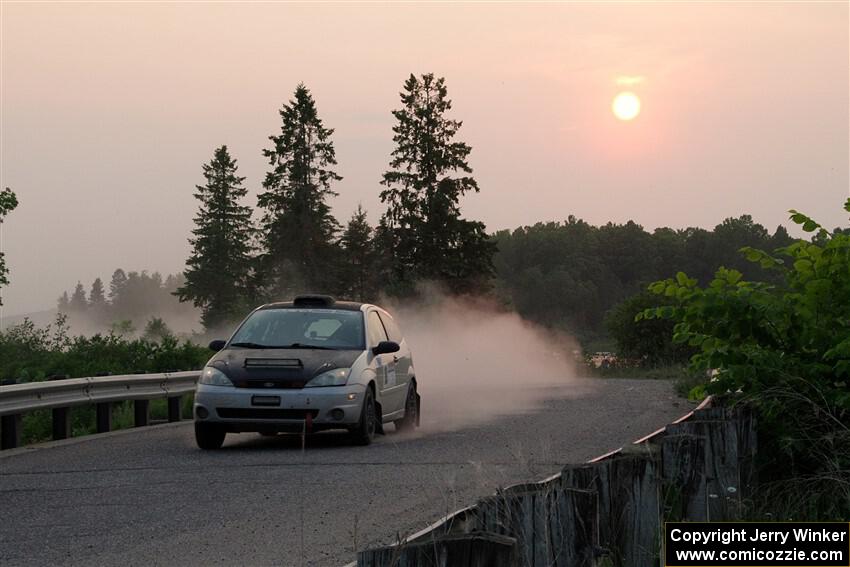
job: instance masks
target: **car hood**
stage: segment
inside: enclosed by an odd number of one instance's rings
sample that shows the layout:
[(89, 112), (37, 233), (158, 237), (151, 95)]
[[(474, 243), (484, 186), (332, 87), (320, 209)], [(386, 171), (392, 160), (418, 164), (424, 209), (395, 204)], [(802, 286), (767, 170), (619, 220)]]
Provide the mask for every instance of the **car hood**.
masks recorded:
[(237, 387), (263, 388), (301, 388), (311, 379), (320, 373), (337, 368), (350, 368), (364, 350), (281, 349), (253, 349), (234, 347), (222, 350), (211, 359), (208, 364), (224, 372)]

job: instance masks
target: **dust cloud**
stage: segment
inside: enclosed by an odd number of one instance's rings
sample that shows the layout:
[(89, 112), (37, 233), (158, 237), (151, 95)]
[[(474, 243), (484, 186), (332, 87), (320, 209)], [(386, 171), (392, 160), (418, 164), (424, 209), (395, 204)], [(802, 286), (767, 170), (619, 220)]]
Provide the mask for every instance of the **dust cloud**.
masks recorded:
[[(490, 299), (451, 296), (440, 293), (433, 288), (422, 287), (418, 301), (383, 298), (377, 302), (396, 317), (412, 350), (419, 391), (423, 398), (421, 433), (448, 431), (483, 424), (499, 416), (535, 411), (546, 399), (581, 396), (588, 391), (587, 381), (578, 380), (574, 353), (579, 346), (571, 336), (534, 325)], [(163, 309), (132, 322), (136, 330), (121, 334), (128, 338), (142, 336), (145, 322), (152, 317), (161, 317), (176, 337), (202, 344), (213, 338), (226, 338), (233, 331), (232, 326), (221, 332), (203, 331), (199, 321), (199, 311), (187, 304), (177, 304), (170, 310)], [(109, 326), (82, 313), (69, 317), (72, 335), (110, 332)]]
[(486, 300), (451, 298), (432, 292), (426, 294), (424, 299), (414, 304), (386, 301), (382, 304), (397, 318), (412, 351), (419, 391), (422, 396), (422, 431), (426, 433), (451, 430), (483, 423), (501, 415), (534, 411), (544, 399), (579, 395), (587, 387), (578, 385), (574, 355), (577, 344), (570, 336), (538, 327)]

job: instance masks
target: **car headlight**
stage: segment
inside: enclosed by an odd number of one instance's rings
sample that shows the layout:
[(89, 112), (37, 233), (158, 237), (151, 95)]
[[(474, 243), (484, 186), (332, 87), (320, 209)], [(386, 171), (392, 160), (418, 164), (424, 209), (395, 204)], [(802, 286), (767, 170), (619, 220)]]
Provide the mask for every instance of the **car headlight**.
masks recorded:
[(213, 367), (208, 366), (203, 369), (199, 381), (200, 384), (219, 386), (233, 386), (233, 384), (229, 378), (221, 371)]
[(308, 382), (304, 387), (342, 386), (346, 384), (350, 372), (350, 368), (338, 368), (336, 369), (324, 372), (318, 375)]

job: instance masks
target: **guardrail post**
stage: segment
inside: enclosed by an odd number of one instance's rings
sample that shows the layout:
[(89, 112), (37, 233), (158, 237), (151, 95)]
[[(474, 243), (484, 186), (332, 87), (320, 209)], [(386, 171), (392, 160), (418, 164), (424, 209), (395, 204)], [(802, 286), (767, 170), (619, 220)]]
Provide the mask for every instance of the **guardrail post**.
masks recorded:
[(177, 422), (181, 420), (181, 408), (182, 396), (173, 396), (167, 398), (168, 402), (168, 422)]
[(21, 414), (13, 414), (0, 417), (0, 427), (2, 427), (2, 434), (0, 434), (0, 450), (13, 449), (20, 445), (21, 437), (21, 426), (22, 418)]
[(148, 426), (149, 422), (149, 400), (145, 399), (134, 401), (134, 427)]
[(96, 427), (97, 433), (103, 433), (111, 431), (112, 425), (112, 404), (109, 402), (96, 403)]
[(71, 435), (71, 409), (67, 407), (52, 408), (52, 438), (55, 440), (68, 439)]

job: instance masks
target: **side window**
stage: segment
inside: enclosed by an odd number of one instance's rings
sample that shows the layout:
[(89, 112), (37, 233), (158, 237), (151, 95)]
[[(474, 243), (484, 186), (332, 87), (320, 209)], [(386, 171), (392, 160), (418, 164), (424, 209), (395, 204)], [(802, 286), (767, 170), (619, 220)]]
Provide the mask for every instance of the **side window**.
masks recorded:
[(384, 327), (376, 311), (370, 311), (368, 315), (367, 332), (368, 332), (369, 346), (372, 347), (376, 346), (379, 342), (388, 340)]
[(398, 326), (390, 315), (385, 313), (379, 313), (379, 315), (389, 336), (389, 340), (399, 343), (404, 339)]

